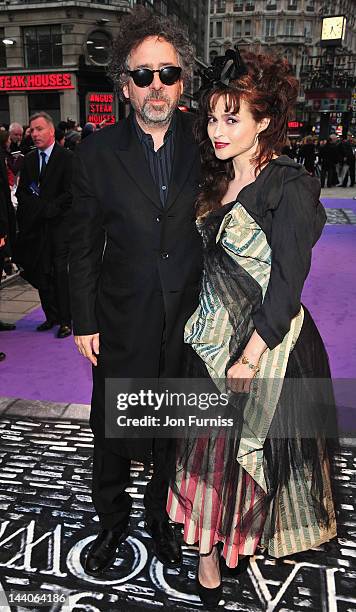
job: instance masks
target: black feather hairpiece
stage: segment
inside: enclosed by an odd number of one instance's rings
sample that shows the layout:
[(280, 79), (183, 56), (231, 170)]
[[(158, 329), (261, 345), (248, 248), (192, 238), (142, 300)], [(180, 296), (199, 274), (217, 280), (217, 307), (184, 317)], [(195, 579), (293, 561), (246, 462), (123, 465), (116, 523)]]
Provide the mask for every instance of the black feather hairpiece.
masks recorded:
[(216, 56), (213, 61), (212, 65), (199, 71), (200, 76), (202, 80), (202, 84), (195, 97), (199, 97), (204, 93), (217, 86), (228, 87), (232, 81), (236, 80), (242, 76), (246, 75), (248, 71), (242, 59), (237, 46), (232, 49), (228, 49), (224, 56)]

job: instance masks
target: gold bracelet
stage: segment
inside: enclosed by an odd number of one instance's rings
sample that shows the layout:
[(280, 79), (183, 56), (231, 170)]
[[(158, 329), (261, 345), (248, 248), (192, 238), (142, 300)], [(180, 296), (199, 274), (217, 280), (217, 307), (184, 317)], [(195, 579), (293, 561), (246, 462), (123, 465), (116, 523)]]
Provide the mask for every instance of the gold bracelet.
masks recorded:
[(245, 365), (248, 365), (248, 368), (254, 371), (254, 375), (258, 373), (260, 369), (259, 366), (252, 363), (249, 360), (243, 353), (239, 359), (238, 359), (237, 363)]

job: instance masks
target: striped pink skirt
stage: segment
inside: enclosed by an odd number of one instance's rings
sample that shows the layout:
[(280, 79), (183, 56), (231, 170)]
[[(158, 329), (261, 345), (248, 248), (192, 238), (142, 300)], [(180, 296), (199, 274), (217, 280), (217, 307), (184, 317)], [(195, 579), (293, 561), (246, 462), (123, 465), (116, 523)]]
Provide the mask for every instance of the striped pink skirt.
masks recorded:
[(175, 482), (169, 488), (167, 511), (172, 521), (184, 524), (184, 541), (189, 545), (198, 544), (200, 554), (207, 554), (218, 541), (223, 543), (223, 553), (227, 566), (232, 568), (237, 566), (240, 555), (253, 555), (259, 542), (266, 521), (265, 503), (265, 492), (239, 464), (236, 459), (236, 442), (232, 442), (223, 436), (213, 439), (209, 437), (194, 439), (185, 439), (178, 442)]

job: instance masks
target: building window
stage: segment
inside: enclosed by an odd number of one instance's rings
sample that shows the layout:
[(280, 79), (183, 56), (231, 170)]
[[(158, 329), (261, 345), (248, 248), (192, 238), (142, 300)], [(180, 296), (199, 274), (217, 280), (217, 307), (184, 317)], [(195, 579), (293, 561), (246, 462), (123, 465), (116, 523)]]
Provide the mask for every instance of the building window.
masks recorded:
[(221, 38), (222, 36), (222, 22), (217, 20), (215, 29), (216, 35), (216, 37)]
[(41, 26), (27, 27), (23, 28), (23, 34), (25, 58), (25, 66), (28, 68), (36, 68), (62, 66), (63, 61), (62, 50), (62, 40), (61, 25), (45, 25)]
[(269, 10), (276, 10), (277, 8), (277, 1), (275, 0), (267, 0), (266, 9)]
[(55, 125), (61, 120), (60, 107), (60, 94), (49, 92), (44, 93), (38, 93), (32, 94), (31, 92), (28, 96), (28, 106), (29, 116), (37, 112), (41, 111), (45, 111), (51, 116), (54, 121)]
[(286, 24), (286, 35), (289, 36), (293, 36), (294, 34), (295, 20), (291, 19), (287, 19)]
[(0, 28), (0, 68), (6, 68), (6, 47), (3, 43), (2, 40), (4, 39), (5, 35), (4, 28)]
[(276, 20), (274, 19), (266, 19), (266, 21), (265, 32), (267, 37), (271, 37), (275, 36), (275, 32)]
[(309, 39), (312, 38), (312, 24), (310, 21), (306, 21), (304, 25), (304, 32), (305, 38)]
[(284, 56), (285, 58), (292, 67), (293, 65), (293, 53), (291, 49), (286, 49), (284, 53)]
[(0, 124), (5, 124), (6, 126), (9, 125), (10, 121), (9, 104), (9, 99), (8, 95), (0, 94)]
[(215, 8), (215, 4), (214, 0), (211, 0), (210, 9), (210, 13), (214, 13)]
[(111, 36), (107, 32), (99, 30), (95, 30), (89, 34), (86, 44), (87, 50), (87, 55), (90, 62), (96, 65), (107, 65), (109, 61), (110, 57), (112, 41)]
[(298, 4), (297, 0), (288, 0), (287, 10), (297, 10), (298, 8)]
[(234, 28), (234, 35), (235, 37), (240, 38), (242, 34), (242, 22), (240, 21), (235, 21)]
[(213, 23), (214, 22), (210, 21), (209, 32), (209, 33), (211, 39), (214, 35), (213, 30)]
[(251, 20), (245, 20), (244, 27), (244, 32), (245, 36), (250, 36), (251, 34)]
[(224, 0), (217, 0), (216, 11), (218, 13), (225, 13), (226, 9), (226, 1)]
[(213, 62), (215, 58), (218, 54), (219, 53), (215, 50), (211, 50), (213, 51), (210, 51), (210, 63), (214, 63)]
[(233, 9), (234, 12), (239, 12), (243, 11), (243, 3), (240, 1), (236, 1), (238, 2), (234, 2)]

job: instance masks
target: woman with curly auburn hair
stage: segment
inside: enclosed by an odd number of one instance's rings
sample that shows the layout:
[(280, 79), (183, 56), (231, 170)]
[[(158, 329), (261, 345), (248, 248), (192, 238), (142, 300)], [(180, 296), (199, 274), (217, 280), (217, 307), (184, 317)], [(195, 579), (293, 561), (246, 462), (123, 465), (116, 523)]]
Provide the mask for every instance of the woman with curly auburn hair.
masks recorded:
[(320, 183), (289, 157), (280, 154), (286, 141), (288, 119), (298, 96), (298, 83), (286, 62), (269, 56), (245, 53), (242, 60), (239, 52), (230, 50), (207, 70), (196, 131), (201, 149), (203, 180), (197, 204), (197, 225), (203, 239), (205, 255), (199, 306), (186, 325), (185, 340), (187, 346), (185, 372), (187, 377), (207, 379), (212, 392), (229, 388), (229, 401), (235, 418), (233, 432), (221, 427), (204, 436), (193, 428), (179, 444), (175, 478), (169, 492), (168, 509), (171, 519), (184, 524), (184, 538), (187, 544), (199, 544), (198, 593), (207, 607), (216, 607), (222, 595), (219, 549), (229, 567), (246, 570), (248, 559), (260, 544), (272, 556), (281, 557), (312, 548), (336, 536), (336, 527), (330, 475), (332, 444), (331, 438), (336, 436), (335, 408), (327, 354), (317, 328), (301, 300), (302, 289), (310, 268), (312, 248), (320, 236), (327, 217), (319, 200)]

